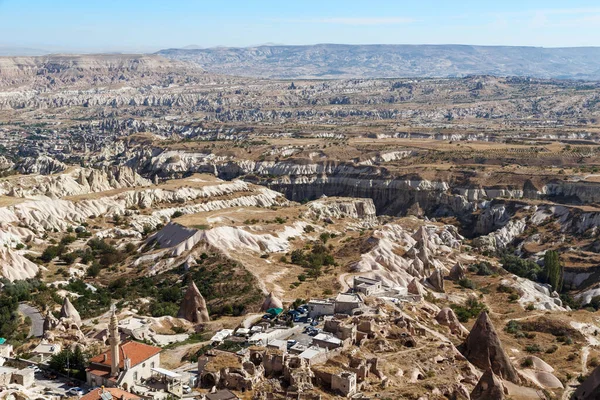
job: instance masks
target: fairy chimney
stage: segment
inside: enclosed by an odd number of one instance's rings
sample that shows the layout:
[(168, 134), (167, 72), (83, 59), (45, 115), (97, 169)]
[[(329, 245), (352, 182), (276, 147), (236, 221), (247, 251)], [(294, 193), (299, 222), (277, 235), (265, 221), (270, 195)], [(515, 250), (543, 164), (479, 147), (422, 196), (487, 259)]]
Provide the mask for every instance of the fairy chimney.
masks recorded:
[(210, 320), (205, 300), (204, 299), (194, 282), (190, 280), (190, 282), (181, 304), (177, 317), (185, 319), (196, 324), (209, 322)]

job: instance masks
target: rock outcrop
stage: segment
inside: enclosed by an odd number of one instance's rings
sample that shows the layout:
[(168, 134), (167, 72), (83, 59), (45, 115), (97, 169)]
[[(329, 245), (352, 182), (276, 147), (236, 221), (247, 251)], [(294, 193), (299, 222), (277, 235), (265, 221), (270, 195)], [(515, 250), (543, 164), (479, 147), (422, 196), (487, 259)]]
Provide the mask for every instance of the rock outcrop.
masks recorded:
[(281, 300), (274, 295), (271, 291), (263, 303), (261, 308), (262, 312), (272, 308), (283, 308), (283, 304)]
[(210, 319), (206, 303), (203, 297), (194, 282), (190, 281), (188, 287), (181, 304), (177, 317), (185, 319), (195, 324), (210, 322)]
[(517, 372), (504, 351), (496, 331), (486, 311), (484, 311), (479, 316), (477, 320), (466, 339), (459, 349), (464, 356), (474, 365), (479, 368), (485, 370), (491, 369), (492, 372), (501, 378), (517, 384), (520, 382)]
[(460, 336), (465, 336), (469, 334), (469, 332), (459, 321), (456, 315), (452, 309), (448, 307), (444, 307), (436, 316), (435, 319), (440, 325), (447, 326), (450, 330), (452, 334)]
[(465, 270), (460, 262), (457, 262), (452, 268), (450, 271), (449, 275), (449, 279), (453, 281), (458, 281), (465, 278), (466, 276)]
[(592, 373), (581, 384), (577, 389), (571, 398), (573, 400), (595, 400), (600, 398), (600, 367), (596, 367)]
[(60, 314), (61, 319), (64, 318), (69, 320), (78, 325), (81, 325), (81, 318), (78, 312), (71, 302), (67, 295), (64, 299)]
[(505, 398), (505, 389), (503, 385), (499, 379), (494, 374), (491, 369), (488, 369), (481, 377), (471, 394), (471, 400), (501, 400)]
[(21, 173), (26, 174), (37, 174), (48, 175), (65, 171), (67, 168), (66, 164), (47, 156), (43, 155), (35, 158), (29, 157), (25, 159), (17, 165), (16, 169)]
[(415, 277), (408, 285), (407, 288), (408, 293), (411, 294), (415, 295), (422, 296), (424, 295), (424, 291), (422, 286)]
[(427, 281), (435, 291), (440, 293), (444, 293), (444, 284), (443, 273), (441, 269), (437, 268), (433, 271), (433, 273), (428, 277)]
[(53, 330), (58, 326), (60, 322), (59, 321), (52, 313), (48, 313), (45, 319), (44, 318), (43, 331), (45, 332)]

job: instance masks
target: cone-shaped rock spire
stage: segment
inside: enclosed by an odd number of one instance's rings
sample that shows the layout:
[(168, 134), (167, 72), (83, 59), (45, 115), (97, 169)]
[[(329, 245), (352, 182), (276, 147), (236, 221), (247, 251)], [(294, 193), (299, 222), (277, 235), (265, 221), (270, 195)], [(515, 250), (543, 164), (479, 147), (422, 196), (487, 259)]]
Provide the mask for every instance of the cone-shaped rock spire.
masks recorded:
[(81, 325), (81, 318), (78, 312), (72, 304), (69, 299), (67, 295), (64, 299), (60, 314), (61, 318), (67, 318), (79, 325), (80, 323)]
[(449, 278), (453, 281), (458, 281), (465, 278), (466, 276), (465, 271), (463, 267), (460, 262), (457, 262), (451, 269), (449, 274)]
[(408, 293), (410, 294), (422, 296), (424, 295), (424, 293), (422, 285), (418, 282), (416, 278), (415, 278), (408, 284), (407, 289)]
[(265, 311), (272, 308), (283, 308), (283, 304), (281, 300), (274, 295), (271, 291), (263, 303), (263, 304), (260, 310)]
[(479, 316), (477, 320), (466, 339), (459, 349), (462, 353), (472, 364), (481, 369), (486, 370), (491, 369), (495, 374), (501, 378), (518, 384), (520, 380), (516, 370), (510, 361), (503, 349), (495, 329), (486, 311), (484, 311)]
[(501, 382), (494, 374), (489, 368), (481, 377), (471, 394), (471, 400), (502, 400), (505, 398), (504, 387)]
[(194, 282), (190, 280), (190, 282), (181, 304), (177, 317), (185, 319), (193, 323), (205, 323), (210, 321), (207, 308), (206, 303), (203, 297)]

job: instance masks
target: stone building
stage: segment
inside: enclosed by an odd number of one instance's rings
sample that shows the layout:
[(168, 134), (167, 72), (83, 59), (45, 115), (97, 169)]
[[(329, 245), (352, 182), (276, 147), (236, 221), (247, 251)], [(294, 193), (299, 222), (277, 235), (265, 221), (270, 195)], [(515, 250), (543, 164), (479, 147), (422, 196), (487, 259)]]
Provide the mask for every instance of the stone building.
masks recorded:
[(127, 391), (135, 384), (143, 380), (150, 378), (153, 374), (153, 369), (160, 367), (160, 356), (161, 348), (131, 341), (121, 343), (118, 328), (118, 323), (115, 309), (113, 309), (109, 325), (109, 350), (97, 356), (90, 359), (90, 363), (86, 372), (87, 384), (91, 386), (120, 387)]

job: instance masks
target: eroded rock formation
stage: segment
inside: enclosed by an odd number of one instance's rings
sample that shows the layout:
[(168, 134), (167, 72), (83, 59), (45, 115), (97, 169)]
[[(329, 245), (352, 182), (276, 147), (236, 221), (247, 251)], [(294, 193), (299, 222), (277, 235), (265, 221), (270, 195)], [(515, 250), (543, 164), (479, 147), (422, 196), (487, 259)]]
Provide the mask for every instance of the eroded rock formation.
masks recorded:
[(471, 400), (501, 400), (505, 398), (505, 389), (500, 380), (494, 374), (491, 369), (488, 369), (481, 377), (471, 394)]
[(210, 322), (210, 319), (206, 303), (203, 297), (194, 282), (190, 281), (188, 287), (181, 304), (177, 317), (185, 319), (195, 324)]
[(281, 300), (274, 295), (271, 291), (263, 303), (261, 308), (262, 312), (272, 308), (283, 308), (283, 304)]
[(491, 369), (492, 372), (501, 378), (518, 384), (520, 380), (516, 370), (505, 353), (496, 331), (486, 311), (484, 311), (479, 316), (477, 320), (466, 339), (459, 349), (464, 356), (474, 365), (479, 368), (485, 370)]

